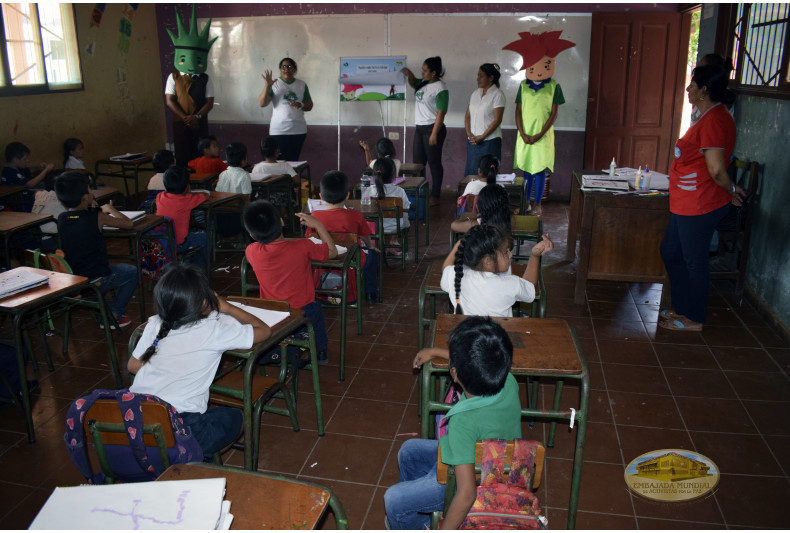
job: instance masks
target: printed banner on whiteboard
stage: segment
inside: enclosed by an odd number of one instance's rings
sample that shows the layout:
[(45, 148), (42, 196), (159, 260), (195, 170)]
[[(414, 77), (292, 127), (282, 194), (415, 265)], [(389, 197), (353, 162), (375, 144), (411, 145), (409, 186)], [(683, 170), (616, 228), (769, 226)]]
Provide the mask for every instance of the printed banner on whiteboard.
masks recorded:
[(340, 58), (340, 76), (339, 80), (340, 94), (340, 101), (405, 100), (406, 77), (399, 71), (406, 65), (406, 56), (386, 56), (382, 57), (354, 57)]

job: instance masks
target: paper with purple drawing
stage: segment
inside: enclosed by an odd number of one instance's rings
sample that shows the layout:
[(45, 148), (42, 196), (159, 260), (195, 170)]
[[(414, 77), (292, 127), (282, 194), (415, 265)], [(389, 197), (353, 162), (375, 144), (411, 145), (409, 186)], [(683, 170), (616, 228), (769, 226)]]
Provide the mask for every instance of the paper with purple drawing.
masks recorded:
[(225, 490), (225, 477), (211, 479), (151, 482), (107, 485), (85, 485), (74, 487), (57, 487), (28, 529), (116, 530), (145, 529), (216, 529), (220, 521)]

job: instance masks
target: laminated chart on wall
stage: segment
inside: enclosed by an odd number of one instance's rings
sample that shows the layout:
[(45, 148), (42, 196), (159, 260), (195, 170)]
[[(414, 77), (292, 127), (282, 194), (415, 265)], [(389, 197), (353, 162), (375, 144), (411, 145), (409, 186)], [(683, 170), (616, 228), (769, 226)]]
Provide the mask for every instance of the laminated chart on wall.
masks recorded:
[(406, 77), (399, 71), (406, 66), (406, 56), (385, 56), (381, 57), (340, 57), (339, 97), (341, 102), (360, 101), (405, 100)]

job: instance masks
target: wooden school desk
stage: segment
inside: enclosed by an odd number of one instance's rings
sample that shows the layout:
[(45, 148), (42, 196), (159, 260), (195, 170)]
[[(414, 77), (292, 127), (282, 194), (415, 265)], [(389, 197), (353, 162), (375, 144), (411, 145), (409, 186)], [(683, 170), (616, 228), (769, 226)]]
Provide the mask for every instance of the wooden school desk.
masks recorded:
[(576, 240), (580, 241), (574, 297), (574, 302), (580, 304), (584, 302), (586, 281), (590, 279), (632, 282), (646, 282), (665, 283), (667, 279), (663, 261), (660, 254), (660, 245), (670, 217), (668, 196), (619, 195), (609, 191), (586, 191), (581, 189), (582, 175), (604, 175), (601, 171), (577, 170), (573, 172), (567, 243), (566, 261), (573, 261), (576, 257)]
[(24, 186), (4, 185), (0, 185), (0, 199), (15, 195), (20, 193), (28, 188)]
[(52, 216), (47, 214), (37, 214), (24, 212), (0, 211), (0, 235), (3, 240), (4, 260), (4, 265), (6, 269), (10, 268), (11, 254), (11, 244), (13, 236), (18, 233), (38, 227), (54, 220)]
[[(525, 259), (529, 258), (529, 252), (525, 255), (520, 254), (521, 240), (539, 242), (543, 233), (543, 224), (540, 217), (528, 215), (511, 215), (511, 234), (516, 242), (517, 248), (514, 258), (519, 259)], [(478, 214), (469, 212), (460, 215), (456, 221), (460, 221), (474, 219), (478, 219)], [(452, 246), (463, 234), (450, 229), (450, 242)]]
[[(104, 229), (102, 233), (105, 239), (118, 238), (126, 238), (130, 245), (130, 250), (128, 254), (108, 254), (108, 258), (134, 260), (137, 268), (138, 282), (138, 296), (140, 315), (140, 320), (145, 322), (147, 318), (145, 311), (145, 299), (146, 291), (144, 283), (140, 253), (140, 244), (143, 239), (157, 239), (166, 240), (170, 258), (176, 257), (176, 247), (173, 227), (171, 221), (162, 216), (147, 214), (135, 222), (133, 228), (129, 230), (115, 229)], [(163, 232), (154, 231), (163, 224)]]
[(128, 180), (134, 181), (134, 196), (138, 191), (140, 171), (146, 171), (157, 172), (152, 165), (152, 157), (143, 155), (138, 158), (133, 160), (120, 161), (109, 159), (100, 160), (96, 162), (94, 170), (94, 178), (105, 177), (119, 179), (123, 181), (127, 205), (133, 205), (132, 198), (130, 194)]
[(117, 205), (123, 205), (124, 199), (123, 195), (118, 189), (108, 186), (100, 186), (95, 189), (91, 188), (90, 191), (93, 195), (97, 203), (101, 205), (114, 198), (118, 196), (122, 203)]
[(205, 211), (206, 217), (206, 248), (204, 252), (206, 264), (206, 270), (210, 278), (212, 258), (218, 249), (216, 221), (216, 216), (219, 211), (226, 212), (230, 211), (238, 213), (240, 217), (245, 205), (245, 195), (237, 193), (228, 193), (224, 192), (210, 191), (210, 194), (206, 201), (197, 206), (196, 209)]
[(195, 479), (226, 478), (225, 499), (231, 502), (230, 513), (234, 516), (230, 530), (260, 530), (264, 529), (283, 530), (315, 529), (328, 508), (332, 509), (338, 529), (348, 529), (345, 511), (341, 503), (330, 490), (320, 485), (274, 475), (246, 471), (204, 463), (172, 464), (156, 481), (190, 480)]
[[(526, 209), (526, 200), (527, 196), (526, 187), (526, 180), (524, 180), (523, 176), (517, 176), (513, 183), (500, 183), (507, 191), (509, 195), (518, 196), (519, 214), (524, 214)], [(466, 175), (459, 183), (457, 189), (457, 196), (461, 197), (466, 186), (470, 181), (483, 179), (476, 175)]]
[[(521, 409), (523, 418), (552, 420), (547, 446), (553, 448), (556, 420), (568, 420), (577, 425), (568, 514), (567, 529), (574, 529), (578, 502), (590, 391), (589, 376), (585, 357), (573, 330), (564, 320), (556, 319), (509, 318), (493, 318), (509, 335), (514, 347), (511, 373), (517, 376), (526, 376), (530, 378), (553, 378), (556, 382), (553, 406), (549, 408), (537, 408), (538, 384), (533, 382), (529, 406)], [(447, 360), (435, 358), (423, 365), (421, 373), (422, 438), (429, 438), (434, 431), (433, 415), (438, 412), (447, 412), (451, 406), (436, 399), (435, 379), (440, 376), (446, 378), (449, 374)], [(460, 315), (439, 314), (431, 327), (430, 346), (447, 348), (448, 337), (453, 328), (468, 317)], [(560, 409), (564, 380), (579, 381), (580, 393), (578, 409)], [(575, 397), (571, 401), (567, 394), (564, 401), (576, 403)]]
[[(375, 223), (375, 234), (371, 236), (376, 239), (376, 247), (380, 247), (383, 240), (383, 216), (378, 202), (375, 198), (371, 198), (371, 203), (368, 205), (362, 205), (360, 200), (345, 200), (346, 207), (360, 211), (367, 221)], [(383, 254), (380, 253), (378, 265), (378, 284), (377, 289), (378, 295), (377, 302), (383, 302), (383, 273), (384, 259)]]
[[(317, 356), (312, 324), (305, 318), (303, 310), (290, 308), (286, 302), (236, 296), (228, 296), (227, 301), (242, 303), (249, 306), (289, 312), (290, 316), (271, 328), (271, 336), (248, 350), (233, 350), (225, 352), (224, 357), (235, 358), (243, 369), (242, 389), (232, 389), (214, 384), (210, 390), (220, 395), (232, 397), (243, 402), (244, 468), (248, 470), (256, 470), (256, 458), (253, 454), (253, 431), (259, 431), (261, 427), (254, 427), (257, 421), (253, 419), (254, 402), (258, 399), (253, 396), (253, 379), (258, 370), (257, 360), (259, 356), (271, 350), (303, 326), (308, 328), (310, 358), (317, 422), (318, 435), (322, 437), (325, 433), (320, 391)], [(132, 332), (129, 341), (129, 353), (132, 353), (144, 330), (145, 322)], [(277, 414), (284, 414), (281, 409), (264, 406), (263, 410)], [(283, 383), (286, 377), (283, 371), (279, 380)], [(223, 371), (221, 365), (217, 372)], [(296, 406), (296, 397), (293, 402)]]
[[(0, 275), (11, 275), (15, 272), (25, 271), (49, 277), (49, 283), (0, 300), (0, 313), (13, 315), (13, 327), (19, 375), (22, 385), (22, 407), (26, 418), (29, 443), (35, 442), (35, 436), (29, 392), (27, 387), (25, 363), (23, 354), (22, 329), (26, 315), (49, 307), (66, 297), (87, 289), (94, 290), (102, 319), (113, 376), (117, 387), (123, 387), (107, 312), (102, 293), (96, 285), (89, 283), (88, 278), (27, 267), (20, 267)], [(78, 302), (72, 299), (73, 304)]]
[(216, 180), (219, 176), (215, 173), (189, 173), (190, 186), (193, 191), (200, 190), (212, 190), (216, 184)]

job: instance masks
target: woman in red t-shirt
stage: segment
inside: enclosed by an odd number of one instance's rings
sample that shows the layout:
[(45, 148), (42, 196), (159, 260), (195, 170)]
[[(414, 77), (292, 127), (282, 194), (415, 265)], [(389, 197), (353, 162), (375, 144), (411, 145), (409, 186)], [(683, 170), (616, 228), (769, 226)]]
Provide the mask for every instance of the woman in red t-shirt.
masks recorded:
[(706, 318), (709, 283), (708, 249), (714, 231), (720, 221), (728, 212), (731, 204), (740, 205), (745, 192), (732, 182), (727, 172), (727, 164), (732, 154), (736, 135), (735, 123), (726, 106), (734, 101), (735, 95), (727, 89), (730, 68), (711, 64), (694, 69), (691, 82), (687, 88), (689, 102), (697, 106), (700, 112), (699, 118), (676, 144), (670, 174), (669, 194), (671, 218), (661, 245), (661, 253), (670, 280), (673, 308), (662, 311), (658, 325), (670, 330), (701, 331)]

